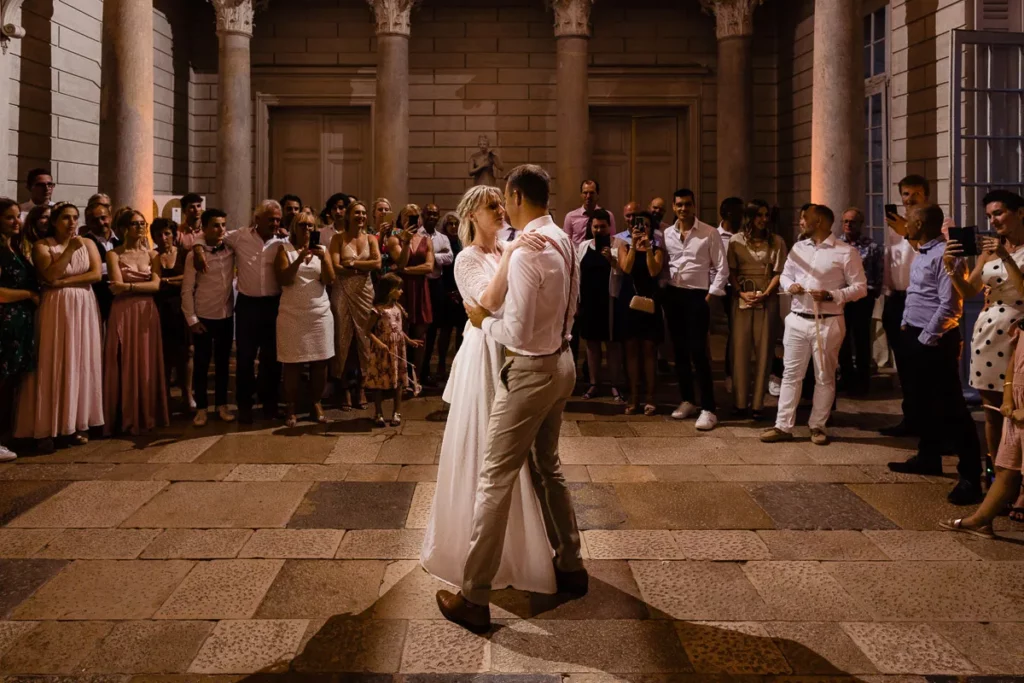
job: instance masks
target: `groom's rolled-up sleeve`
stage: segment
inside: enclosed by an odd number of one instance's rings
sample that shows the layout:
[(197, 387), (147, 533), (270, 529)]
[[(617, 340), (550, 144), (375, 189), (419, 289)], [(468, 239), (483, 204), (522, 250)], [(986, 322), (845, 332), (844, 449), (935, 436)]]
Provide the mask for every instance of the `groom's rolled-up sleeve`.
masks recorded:
[(531, 341), (536, 313), (537, 286), (541, 279), (535, 264), (521, 250), (512, 255), (508, 273), (508, 290), (506, 295), (504, 312), (502, 318), (489, 317), (484, 320), (481, 327), (485, 334), (509, 349), (520, 350)]

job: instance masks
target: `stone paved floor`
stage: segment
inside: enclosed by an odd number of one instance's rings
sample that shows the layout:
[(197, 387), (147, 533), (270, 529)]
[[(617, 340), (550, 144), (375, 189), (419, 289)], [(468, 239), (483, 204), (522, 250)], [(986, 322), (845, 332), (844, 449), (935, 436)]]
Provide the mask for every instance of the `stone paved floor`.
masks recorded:
[(371, 432), (367, 415), (333, 413), (329, 427), (304, 424), (290, 430), (261, 425), (247, 433), (215, 422), (199, 431), (183, 422), (144, 441), (105, 440), (0, 467), (0, 677), (49, 674), (53, 680), (167, 681), (264, 680), (253, 673), (277, 673), (281, 680), (513, 683), (575, 683), (761, 680), (917, 682), (1024, 672), (1024, 533), (1000, 519), (1005, 541), (982, 541), (936, 531), (935, 521), (963, 513), (944, 502), (951, 478), (891, 475), (884, 463), (908, 455), (912, 443), (881, 439), (870, 428), (890, 419), (896, 400), (840, 401), (830, 448), (797, 443), (764, 447), (752, 423), (728, 423), (706, 436), (664, 417), (627, 419), (608, 403), (573, 401), (560, 445), (577, 506), (592, 583), (590, 595), (573, 603), (508, 591), (496, 595), (496, 626), (488, 638), (473, 636), (440, 620), (432, 597), (439, 584), (419, 570), (416, 560), (432, 496), (440, 438), (439, 399), (411, 401), (402, 429)]

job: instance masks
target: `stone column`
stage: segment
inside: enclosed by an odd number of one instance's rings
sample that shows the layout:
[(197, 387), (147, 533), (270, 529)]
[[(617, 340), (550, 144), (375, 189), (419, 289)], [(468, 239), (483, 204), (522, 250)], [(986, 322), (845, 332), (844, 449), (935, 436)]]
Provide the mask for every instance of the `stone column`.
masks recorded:
[(153, 9), (152, 0), (105, 0), (103, 4), (103, 49), (101, 103), (101, 142), (99, 172), (99, 190), (111, 195), (114, 206), (129, 205), (144, 214), (149, 221), (153, 219), (154, 154)]
[(717, 191), (719, 204), (725, 197), (737, 196), (749, 201), (753, 197), (753, 136), (754, 124), (753, 101), (753, 66), (752, 43), (754, 10), (764, 0), (701, 0), (704, 8), (715, 15), (718, 44), (717, 78)]
[[(0, 83), (5, 84), (0, 90), (0, 159), (4, 165), (4, 170), (9, 166), (10, 144), (10, 103), (11, 93), (14, 86), (10, 80), (11, 65), (14, 57), (7, 54), (11, 47), (11, 40), (24, 37), (24, 30), (20, 25), (20, 19), (22, 0), (1, 0), (0, 5), (0, 50)], [(0, 194), (14, 198), (17, 194), (17, 185), (9, 190), (10, 183), (6, 169), (0, 177)]]
[(250, 45), (252, 36), (254, 9), (252, 0), (212, 0), (215, 7), (219, 45), (218, 78), (219, 90), (216, 183), (216, 202), (228, 215), (229, 229), (250, 225), (254, 203), (252, 196), (252, 111)]
[(811, 201), (831, 208), (838, 217), (848, 206), (863, 206), (865, 145), (863, 50), (863, 19), (859, 3), (842, 0), (816, 0), (814, 18), (813, 97), (812, 107)]
[(589, 139), (588, 58), (590, 27), (589, 19), (593, 0), (552, 0), (555, 17), (554, 35), (557, 41), (556, 72), (556, 166), (555, 171), (560, 220), (577, 199), (580, 184), (589, 173)]
[(375, 15), (377, 42), (376, 93), (374, 108), (374, 195), (388, 197), (396, 211), (408, 201), (409, 139), (409, 52), (410, 14), (416, 0), (367, 0)]

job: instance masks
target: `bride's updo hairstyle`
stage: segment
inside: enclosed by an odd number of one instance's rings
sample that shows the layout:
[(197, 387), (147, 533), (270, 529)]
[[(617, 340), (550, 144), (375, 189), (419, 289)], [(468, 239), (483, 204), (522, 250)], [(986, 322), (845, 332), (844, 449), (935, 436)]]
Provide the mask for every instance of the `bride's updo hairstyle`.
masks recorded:
[(489, 206), (500, 207), (504, 198), (502, 192), (496, 187), (481, 185), (472, 187), (465, 193), (456, 210), (460, 222), (458, 231), (458, 235), (464, 247), (468, 247), (474, 240), (477, 232), (476, 227), (472, 220), (471, 214), (483, 206)]

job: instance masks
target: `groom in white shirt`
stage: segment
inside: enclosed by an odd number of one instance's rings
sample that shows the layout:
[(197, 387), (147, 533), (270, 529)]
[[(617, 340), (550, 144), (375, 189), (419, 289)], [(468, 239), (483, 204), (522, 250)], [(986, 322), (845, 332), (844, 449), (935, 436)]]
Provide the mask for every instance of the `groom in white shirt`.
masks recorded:
[(488, 427), (488, 444), (478, 482), (470, 545), (460, 594), (440, 590), (436, 596), (439, 609), (447, 619), (476, 633), (486, 633), (490, 627), (489, 601), (492, 581), (499, 568), (514, 484), (524, 463), (528, 461), (532, 478), (542, 509), (547, 535), (555, 553), (554, 563), (558, 592), (578, 597), (586, 594), (589, 580), (581, 559), (579, 533), (569, 492), (560, 468), (557, 448), (564, 406), (575, 385), (575, 365), (569, 349), (569, 333), (579, 294), (579, 274), (572, 243), (549, 216), (550, 177), (541, 167), (527, 164), (517, 167), (506, 177), (505, 204), (509, 219), (515, 228), (541, 235), (550, 243), (541, 251), (517, 250), (510, 260), (503, 318), (494, 318), (480, 306), (469, 310), (470, 322), (505, 347), (505, 360)]

